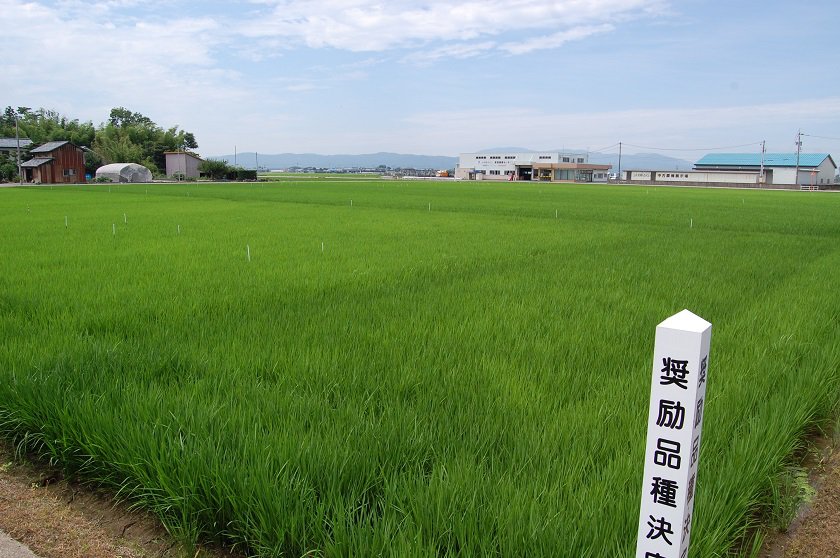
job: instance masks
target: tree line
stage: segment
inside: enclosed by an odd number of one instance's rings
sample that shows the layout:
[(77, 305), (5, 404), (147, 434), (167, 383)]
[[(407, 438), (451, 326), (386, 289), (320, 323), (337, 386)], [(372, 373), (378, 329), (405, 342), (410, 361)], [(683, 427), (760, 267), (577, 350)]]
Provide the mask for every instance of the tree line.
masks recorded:
[[(28, 107), (13, 107), (7, 106), (0, 117), (0, 137), (14, 138), (16, 121), (20, 138), (29, 138), (32, 142), (30, 149), (46, 142), (66, 140), (87, 149), (85, 156), (86, 173), (93, 174), (102, 164), (115, 163), (137, 163), (147, 167), (156, 175), (165, 172), (165, 151), (198, 149), (198, 145), (193, 133), (182, 130), (177, 126), (163, 128), (143, 114), (122, 107), (112, 108), (107, 121), (95, 126), (91, 121), (81, 122), (77, 119), (71, 119), (55, 111), (42, 108), (35, 110)], [(14, 158), (0, 155), (0, 179), (12, 180), (16, 178), (17, 168)]]

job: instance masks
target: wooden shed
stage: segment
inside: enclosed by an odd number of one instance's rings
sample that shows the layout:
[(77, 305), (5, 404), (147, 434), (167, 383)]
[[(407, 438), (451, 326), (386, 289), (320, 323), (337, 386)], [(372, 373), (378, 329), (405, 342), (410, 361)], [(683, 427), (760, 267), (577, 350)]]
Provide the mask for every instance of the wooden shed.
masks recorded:
[(68, 184), (85, 183), (85, 165), (83, 149), (67, 141), (48, 142), (29, 151), (33, 158), (21, 164), (21, 168), (24, 174), (24, 181), (45, 184)]

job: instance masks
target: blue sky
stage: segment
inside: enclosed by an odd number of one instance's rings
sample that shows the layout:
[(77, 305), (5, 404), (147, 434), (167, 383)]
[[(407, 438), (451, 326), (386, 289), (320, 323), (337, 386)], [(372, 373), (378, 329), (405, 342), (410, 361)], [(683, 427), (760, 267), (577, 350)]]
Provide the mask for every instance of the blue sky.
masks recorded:
[(839, 153), (840, 121), (840, 82), (835, 1), (566, 0), (562, 1), (498, 0), (459, 2), (396, 0), (271, 0), (203, 2), (113, 0), (96, 2), (0, 0), (0, 77), (1, 105), (51, 108), (72, 117), (101, 123), (115, 105), (144, 113), (161, 125), (177, 125), (196, 134), (201, 155), (212, 156), (240, 151), (341, 153), (396, 152), (447, 155), (493, 147), (600, 149), (623, 141), (627, 152), (658, 152), (694, 160), (707, 148), (737, 146), (733, 151), (757, 151), (760, 140), (766, 140), (768, 151), (793, 151), (796, 130), (803, 129), (804, 151)]

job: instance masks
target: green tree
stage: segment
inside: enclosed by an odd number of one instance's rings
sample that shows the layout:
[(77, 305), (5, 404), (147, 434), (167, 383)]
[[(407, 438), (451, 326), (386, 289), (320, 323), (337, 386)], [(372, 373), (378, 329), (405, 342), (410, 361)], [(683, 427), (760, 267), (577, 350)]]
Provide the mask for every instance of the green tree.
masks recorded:
[(223, 179), (232, 170), (224, 160), (216, 160), (208, 159), (201, 162), (198, 167), (200, 172), (215, 180)]
[(103, 161), (100, 155), (96, 152), (90, 149), (86, 149), (84, 154), (85, 166), (85, 170), (87, 174), (94, 176), (97, 169), (103, 165)]
[(14, 157), (9, 156), (4, 153), (0, 153), (0, 182), (10, 182), (18, 180), (18, 170), (16, 160)]
[(81, 122), (76, 119), (71, 119), (54, 111), (42, 108), (35, 111), (27, 107), (18, 107), (17, 110), (8, 105), (4, 110), (0, 123), (0, 135), (7, 137), (15, 137), (15, 121), (17, 117), (20, 137), (32, 140), (33, 144), (38, 145), (50, 141), (66, 140), (80, 146), (90, 146), (93, 142), (96, 131), (92, 122)]
[(138, 112), (133, 112), (123, 107), (116, 107), (111, 110), (109, 116), (108, 123), (116, 127), (122, 128), (137, 125), (155, 127), (154, 121)]
[(112, 109), (107, 123), (102, 125), (97, 132), (93, 148), (106, 163), (121, 162), (132, 162), (142, 164), (156, 173), (165, 169), (165, 152), (198, 147), (194, 134), (181, 130), (176, 126), (166, 129), (161, 128), (146, 116), (122, 107)]
[(191, 132), (184, 132), (183, 135), (183, 149), (197, 149), (198, 147), (195, 137)]

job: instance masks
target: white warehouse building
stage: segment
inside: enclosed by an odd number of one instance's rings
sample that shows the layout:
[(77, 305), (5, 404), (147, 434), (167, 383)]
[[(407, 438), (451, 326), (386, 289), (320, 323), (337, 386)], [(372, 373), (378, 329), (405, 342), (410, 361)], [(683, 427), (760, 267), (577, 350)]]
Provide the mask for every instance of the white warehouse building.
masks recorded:
[(797, 159), (797, 153), (768, 153), (763, 156), (759, 153), (720, 153), (706, 155), (694, 164), (694, 169), (690, 171), (668, 170), (663, 171), (649, 170), (631, 170), (622, 172), (621, 181), (633, 182), (671, 184), (685, 184), (780, 188), (796, 188), (810, 190), (816, 190), (833, 184), (837, 166), (830, 155), (825, 153), (801, 153)]
[(800, 187), (816, 187), (833, 183), (837, 166), (830, 155), (826, 153), (788, 153), (768, 153), (764, 155), (747, 153), (720, 153), (706, 155), (694, 164), (694, 171), (719, 172), (736, 172), (760, 174), (763, 168), (764, 176), (758, 176), (757, 181), (763, 184)]
[(610, 165), (589, 164), (587, 154), (564, 152), (488, 152), (486, 153), (464, 153), (459, 155), (459, 163), (455, 171), (455, 178), (466, 180), (549, 181), (608, 182)]

